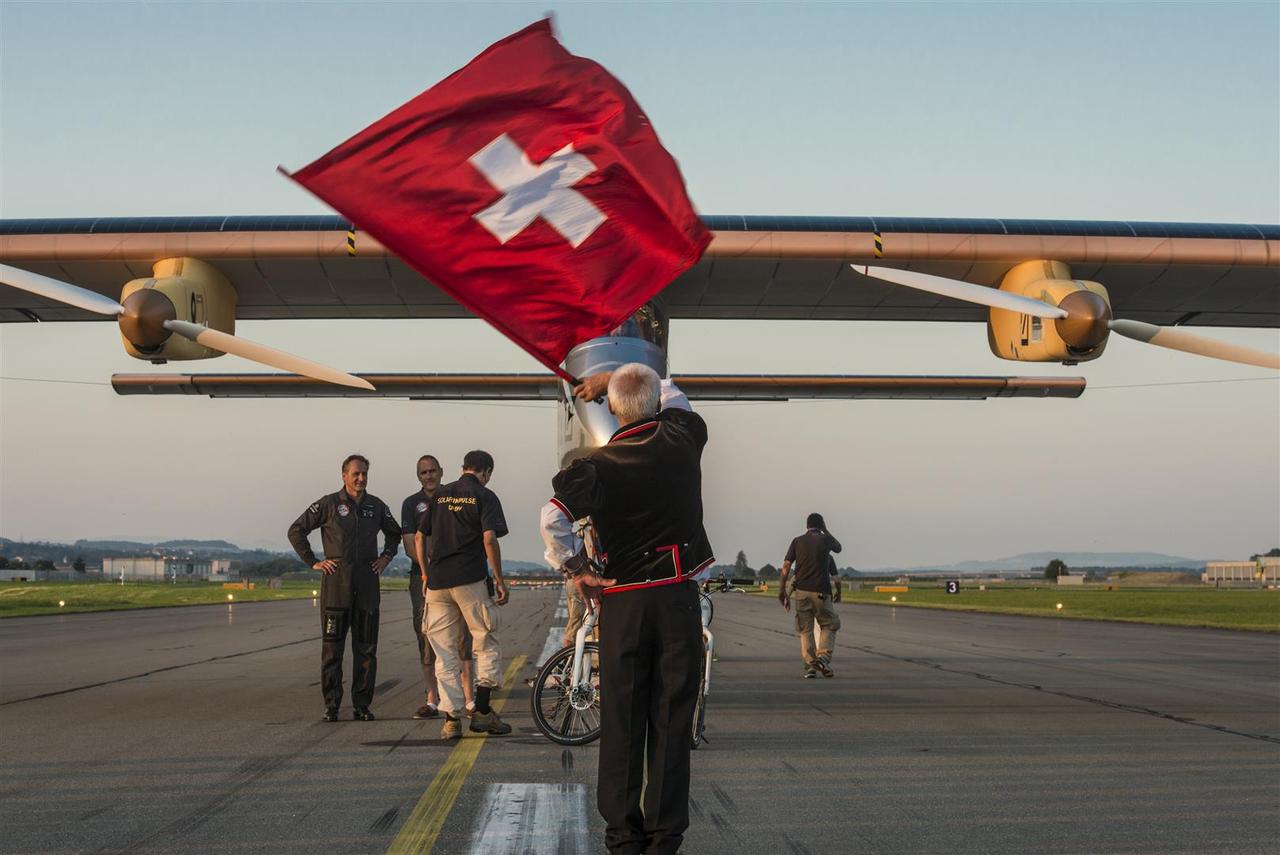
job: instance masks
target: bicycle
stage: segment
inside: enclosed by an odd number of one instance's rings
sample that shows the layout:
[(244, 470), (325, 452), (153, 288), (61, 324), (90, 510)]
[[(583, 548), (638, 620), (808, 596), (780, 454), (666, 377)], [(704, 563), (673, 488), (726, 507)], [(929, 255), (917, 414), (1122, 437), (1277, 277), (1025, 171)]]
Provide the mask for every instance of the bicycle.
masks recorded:
[(695, 751), (702, 742), (706, 741), (705, 730), (706, 697), (709, 692), (710, 680), (714, 649), (714, 636), (709, 629), (713, 616), (713, 604), (708, 593), (700, 592), (699, 596), (700, 600), (703, 643), (703, 654), (699, 688), (697, 696), (692, 728), (692, 747)]
[(600, 659), (598, 642), (586, 640), (596, 626), (598, 612), (592, 609), (586, 616), (583, 624), (576, 633), (574, 645), (565, 647), (554, 654), (544, 663), (535, 679), (531, 696), (531, 711), (536, 725), (545, 736), (558, 744), (572, 746), (588, 744), (599, 737), (600, 727), (599, 692)]
[(704, 612), (703, 625), (709, 627), (714, 611), (714, 606), (708, 594), (714, 593), (729, 592), (745, 593), (744, 589), (734, 584), (732, 579), (722, 577), (714, 582), (709, 579), (703, 582), (700, 594), (702, 608)]
[[(587, 614), (582, 627), (577, 632), (574, 645), (565, 647), (551, 656), (543, 665), (535, 678), (531, 695), (531, 712), (536, 726), (546, 737), (559, 744), (569, 746), (585, 745), (596, 740), (600, 733), (600, 659), (598, 642), (586, 640), (596, 626), (598, 612), (592, 611)], [(711, 620), (710, 597), (700, 593), (702, 622), (703, 652), (692, 730), (693, 749), (705, 741), (705, 700), (709, 690), (714, 637), (708, 628)]]

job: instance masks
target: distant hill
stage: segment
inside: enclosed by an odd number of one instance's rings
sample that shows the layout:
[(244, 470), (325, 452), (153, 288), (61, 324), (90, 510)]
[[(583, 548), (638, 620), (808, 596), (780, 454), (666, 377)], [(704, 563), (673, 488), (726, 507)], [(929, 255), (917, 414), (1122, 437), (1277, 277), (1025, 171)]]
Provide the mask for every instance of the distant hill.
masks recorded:
[(1005, 558), (985, 560), (969, 560), (946, 565), (936, 565), (912, 567), (891, 567), (862, 570), (863, 575), (912, 574), (929, 574), (952, 575), (986, 573), (1004, 573), (1026, 571), (1042, 568), (1052, 559), (1059, 558), (1071, 568), (1104, 568), (1138, 570), (1198, 569), (1204, 566), (1203, 560), (1146, 552), (1105, 553), (1083, 552), (1037, 552), (1020, 554)]
[(258, 550), (244, 550), (229, 541), (184, 539), (172, 540), (157, 543), (121, 538), (93, 539), (80, 539), (71, 544), (41, 541), (24, 542), (0, 538), (0, 553), (12, 556), (20, 555), (29, 560), (45, 558), (56, 562), (81, 557), (90, 565), (98, 564), (110, 557), (192, 555), (204, 558), (222, 558), (251, 563), (269, 561), (284, 554)]
[(79, 539), (67, 548), (84, 551), (149, 552), (155, 545), (150, 543), (125, 540), (97, 540)]
[(167, 548), (195, 550), (241, 551), (241, 547), (224, 540), (170, 540), (154, 544), (158, 548)]
[(533, 562), (513, 560), (509, 560), (504, 558), (502, 564), (504, 574), (517, 575), (530, 575), (549, 574), (553, 572), (544, 562)]

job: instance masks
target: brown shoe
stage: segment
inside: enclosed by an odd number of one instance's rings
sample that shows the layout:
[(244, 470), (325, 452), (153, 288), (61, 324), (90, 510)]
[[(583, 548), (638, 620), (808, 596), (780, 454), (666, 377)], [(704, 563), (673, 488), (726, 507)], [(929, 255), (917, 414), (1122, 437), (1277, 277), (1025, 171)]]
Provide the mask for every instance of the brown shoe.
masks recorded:
[(461, 720), (449, 718), (446, 717), (441, 730), (440, 739), (446, 741), (460, 739), (462, 735)]
[(426, 702), (413, 713), (412, 718), (418, 720), (437, 717), (438, 713), (437, 707), (429, 702)]
[(491, 710), (488, 714), (477, 712), (472, 714), (469, 729), (473, 732), (497, 735), (506, 735), (512, 732), (511, 726), (501, 721), (497, 713)]

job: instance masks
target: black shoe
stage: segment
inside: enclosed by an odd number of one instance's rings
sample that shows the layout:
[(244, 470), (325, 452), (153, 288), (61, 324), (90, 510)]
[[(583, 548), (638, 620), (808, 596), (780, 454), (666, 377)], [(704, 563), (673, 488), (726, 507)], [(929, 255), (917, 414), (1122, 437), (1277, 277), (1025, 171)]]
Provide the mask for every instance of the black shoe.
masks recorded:
[(811, 667), (807, 667), (803, 675), (805, 679), (813, 679), (817, 677), (817, 672), (815, 668)]
[(366, 721), (371, 721), (375, 720), (375, 716), (368, 707), (358, 707), (353, 710), (353, 720)]
[(323, 717), (323, 721), (328, 722), (336, 722), (339, 718), (339, 711), (337, 707), (326, 708)]
[(419, 707), (413, 714), (412, 719), (419, 720), (429, 718), (433, 718), (438, 716), (438, 708), (428, 702)]
[(496, 735), (506, 735), (512, 732), (511, 726), (501, 720), (496, 711), (491, 710), (487, 713), (472, 712), (469, 728), (472, 732), (485, 733)]

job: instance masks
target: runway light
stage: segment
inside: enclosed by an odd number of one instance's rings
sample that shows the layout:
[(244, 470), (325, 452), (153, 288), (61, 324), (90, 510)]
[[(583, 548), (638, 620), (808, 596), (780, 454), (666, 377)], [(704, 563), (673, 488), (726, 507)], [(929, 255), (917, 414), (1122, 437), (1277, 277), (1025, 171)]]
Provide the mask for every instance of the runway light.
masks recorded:
[(1056, 604), (1056, 608), (1057, 610), (1061, 610), (1063, 608), (1063, 604), (1059, 602), (1059, 603)]
[(61, 607), (65, 607), (66, 604), (64, 600), (59, 600), (58, 604), (60, 608)]
[(896, 603), (896, 596), (892, 596), (891, 599), (891, 601)]
[(313, 590), (312, 592), (312, 596), (315, 597), (318, 595), (318, 591), (317, 590)]
[(234, 599), (234, 595), (232, 594), (227, 594), (227, 600), (230, 601)]

